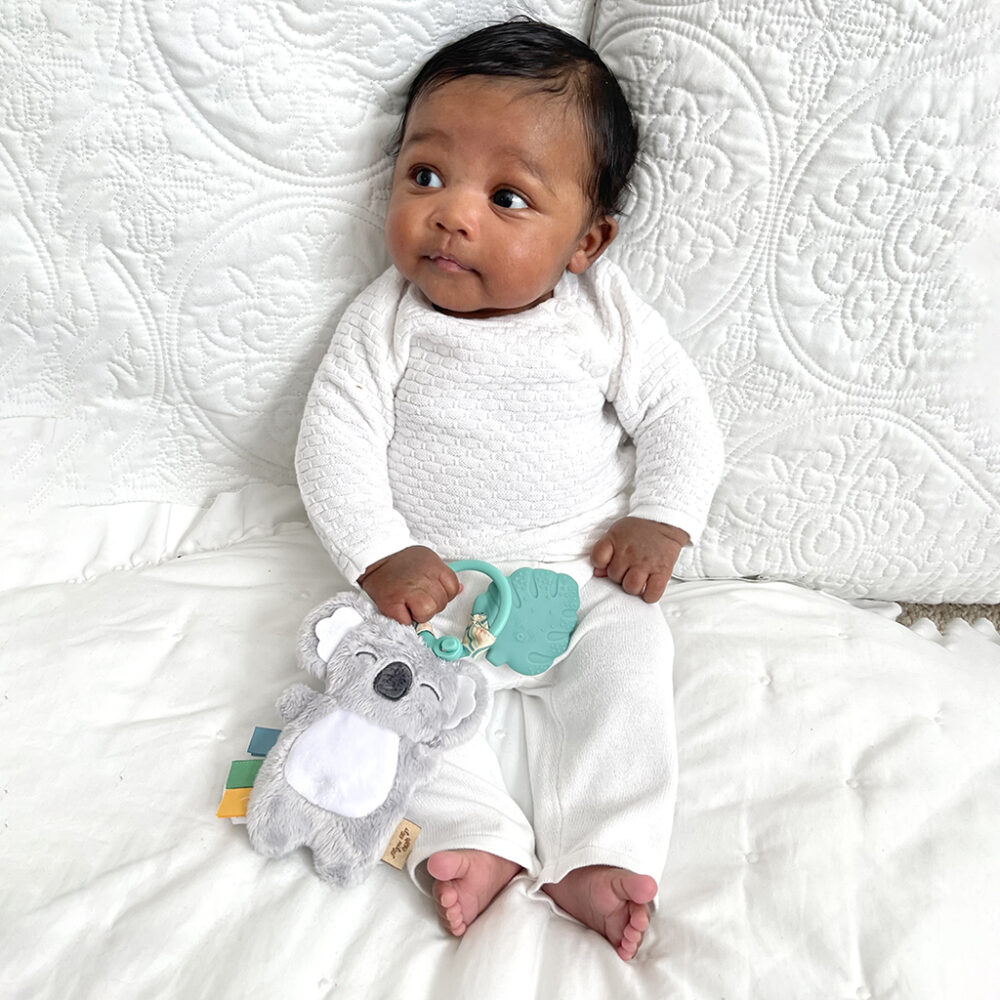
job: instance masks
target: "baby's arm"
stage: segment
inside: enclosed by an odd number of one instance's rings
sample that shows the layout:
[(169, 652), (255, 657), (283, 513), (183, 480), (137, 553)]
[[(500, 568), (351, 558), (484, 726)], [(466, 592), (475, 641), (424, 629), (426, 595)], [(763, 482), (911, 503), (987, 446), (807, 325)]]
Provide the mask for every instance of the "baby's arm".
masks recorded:
[(663, 593), (682, 548), (698, 538), (705, 525), (712, 498), (723, 471), (723, 443), (706, 387), (690, 358), (670, 335), (664, 320), (636, 296), (616, 269), (607, 269), (603, 300), (607, 326), (619, 336), (620, 360), (609, 381), (607, 394), (621, 423), (635, 445), (636, 468), (629, 516), (613, 524), (591, 550), (596, 574), (617, 581), (629, 594), (641, 594), (648, 603), (658, 600)]
[(432, 550), (423, 546), (410, 546), (370, 565), (357, 582), (374, 602), (382, 614), (406, 625), (425, 622), (442, 610), (458, 593), (460, 588), (457, 576)]
[(402, 287), (391, 272), (375, 281), (349, 306), (334, 333), (328, 350), (319, 366), (305, 405), (296, 453), (296, 473), (305, 508), (319, 538), (346, 580), (356, 582), (377, 560), (407, 547), (413, 540), (404, 519), (395, 508), (388, 470), (387, 450), (394, 428), (394, 392), (403, 364), (395, 346), (395, 319)]
[(591, 556), (595, 576), (609, 578), (622, 586), (626, 593), (641, 597), (648, 603), (654, 603), (662, 597), (681, 549), (691, 541), (688, 533), (682, 529), (643, 518), (629, 516), (616, 521), (594, 546)]

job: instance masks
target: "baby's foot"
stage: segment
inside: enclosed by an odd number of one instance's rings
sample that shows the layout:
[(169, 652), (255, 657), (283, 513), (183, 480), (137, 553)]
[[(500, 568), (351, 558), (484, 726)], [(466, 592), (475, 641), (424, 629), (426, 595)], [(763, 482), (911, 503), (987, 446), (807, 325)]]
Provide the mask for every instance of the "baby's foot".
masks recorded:
[(651, 877), (636, 874), (621, 868), (606, 866), (590, 866), (570, 871), (561, 882), (544, 885), (543, 890), (564, 910), (588, 927), (605, 936), (623, 960), (628, 961), (634, 957), (649, 925), (649, 904), (657, 893), (657, 884)]
[(445, 929), (455, 936), (463, 935), (468, 927), (489, 905), (497, 895), (521, 869), (520, 865), (487, 852), (472, 849), (439, 852), (430, 856), (427, 862), (427, 870), (435, 880), (432, 893), (436, 903), (439, 918)]

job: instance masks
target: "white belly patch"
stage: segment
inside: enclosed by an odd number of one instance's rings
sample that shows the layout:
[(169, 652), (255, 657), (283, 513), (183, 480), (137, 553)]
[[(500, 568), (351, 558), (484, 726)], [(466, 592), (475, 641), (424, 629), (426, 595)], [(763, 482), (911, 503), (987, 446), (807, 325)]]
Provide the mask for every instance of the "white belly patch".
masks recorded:
[(399, 736), (353, 713), (338, 709), (314, 723), (300, 735), (291, 748), (285, 763), (284, 773), (289, 785), (309, 801), (323, 809), (348, 818), (358, 818), (369, 814), (384, 802), (395, 781), (399, 748)]

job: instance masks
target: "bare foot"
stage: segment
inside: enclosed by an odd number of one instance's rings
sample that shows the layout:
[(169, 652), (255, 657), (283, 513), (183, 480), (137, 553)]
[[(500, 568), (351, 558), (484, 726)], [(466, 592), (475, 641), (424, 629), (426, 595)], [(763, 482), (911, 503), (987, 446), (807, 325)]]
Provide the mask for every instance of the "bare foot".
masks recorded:
[(455, 936), (463, 935), (468, 927), (489, 905), (497, 895), (521, 869), (520, 865), (487, 852), (472, 849), (437, 852), (427, 859), (427, 870), (435, 880), (432, 893), (436, 903), (439, 918), (445, 929)]
[(606, 937), (625, 962), (635, 957), (649, 924), (649, 904), (657, 893), (657, 884), (651, 877), (636, 874), (621, 868), (606, 866), (588, 866), (569, 872), (561, 882), (544, 885), (543, 890), (564, 910), (585, 925)]

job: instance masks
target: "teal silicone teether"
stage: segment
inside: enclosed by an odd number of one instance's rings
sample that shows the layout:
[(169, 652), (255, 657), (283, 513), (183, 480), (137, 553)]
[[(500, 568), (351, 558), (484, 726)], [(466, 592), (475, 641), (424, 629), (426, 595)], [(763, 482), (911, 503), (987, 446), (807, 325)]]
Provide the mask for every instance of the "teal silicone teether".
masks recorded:
[[(536, 675), (547, 669), (568, 647), (571, 635), (576, 626), (579, 607), (579, 590), (572, 577), (549, 570), (525, 568), (516, 570), (509, 578), (492, 565), (478, 560), (462, 560), (448, 563), (455, 572), (477, 571), (489, 576), (492, 581), (487, 591), (479, 596), (473, 604), (472, 623), (465, 642), (450, 634), (437, 638), (426, 625), (417, 626), (421, 638), (438, 657), (445, 660), (455, 660), (463, 656), (485, 656), (495, 666), (507, 665), (523, 675)], [(485, 640), (477, 645), (472, 633), (477, 630), (485, 633)]]
[[(501, 635), (493, 630), (496, 640), (486, 653), (486, 658), (495, 665), (506, 664), (520, 674), (532, 676), (544, 672), (566, 650), (576, 625), (580, 602), (577, 584), (571, 576), (544, 569), (521, 568), (515, 571), (506, 581), (511, 591), (511, 611)], [(491, 584), (490, 588), (475, 601), (472, 614), (483, 613), (490, 622), (503, 604), (503, 590)]]

